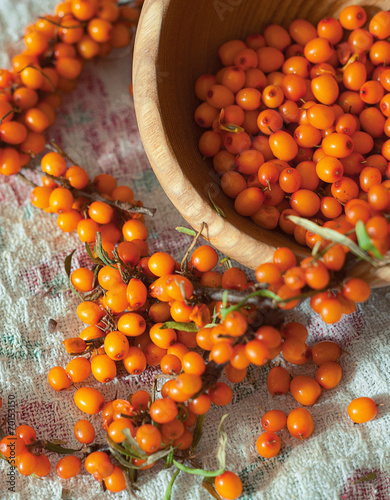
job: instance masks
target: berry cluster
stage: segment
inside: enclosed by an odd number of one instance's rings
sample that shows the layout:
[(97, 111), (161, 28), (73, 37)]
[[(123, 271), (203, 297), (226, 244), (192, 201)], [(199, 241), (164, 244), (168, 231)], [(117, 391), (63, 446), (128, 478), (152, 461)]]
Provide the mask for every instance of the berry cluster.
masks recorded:
[[(313, 405), (323, 390), (335, 388), (343, 375), (338, 361), (343, 350), (330, 340), (308, 347), (306, 326), (295, 322), (282, 324), (280, 310), (291, 309), (302, 299), (310, 296), (312, 308), (328, 323), (334, 323), (370, 296), (370, 286), (363, 280), (341, 274), (357, 238), (358, 222), (362, 223), (370, 245), (359, 254), (386, 253), (389, 247), (389, 192), (388, 141), (383, 142), (381, 155), (368, 155), (372, 137), (379, 139), (386, 130), (388, 77), (384, 62), (390, 51), (382, 21), (388, 19), (388, 12), (379, 12), (364, 31), (365, 11), (355, 6), (342, 10), (339, 21), (327, 17), (316, 28), (302, 20), (293, 21), (288, 32), (279, 26), (269, 26), (262, 35), (250, 35), (245, 43), (236, 40), (222, 45), (219, 56), (226, 67), (215, 76), (203, 75), (196, 84), (196, 94), (205, 101), (195, 112), (199, 125), (214, 128), (203, 135), (199, 145), (204, 156), (212, 156), (225, 192), (235, 200), (237, 212), (268, 228), (280, 227), (314, 250), (313, 255), (299, 262), (289, 248), (277, 248), (271, 262), (258, 265), (254, 284), (241, 269), (220, 261), (216, 250), (205, 244), (191, 252), (198, 235), (180, 264), (168, 252), (149, 252), (144, 214), (152, 214), (127, 186), (118, 186), (115, 178), (103, 173), (92, 179), (58, 147), (41, 158), (42, 186), (35, 186), (30, 198), (33, 206), (58, 215), (57, 223), (64, 232), (77, 231), (91, 259), (89, 265), (71, 271), (72, 254), (64, 261), (70, 284), (81, 300), (75, 312), (84, 326), (78, 337), (63, 339), (64, 348), (72, 357), (65, 367), (55, 366), (47, 373), (50, 386), (56, 391), (68, 390), (75, 383), (74, 404), (85, 415), (101, 414), (106, 443), (95, 443), (95, 429), (86, 417), (76, 422), (73, 433), (83, 448), (74, 451), (36, 438), (36, 431), (27, 425), (18, 426), (15, 436), (5, 436), (0, 443), (0, 455), (23, 474), (44, 477), (50, 473), (50, 462), (43, 450), (66, 455), (56, 465), (56, 474), (64, 480), (78, 475), (82, 466), (110, 491), (119, 493), (135, 480), (135, 471), (152, 468), (161, 458), (177, 468), (169, 487), (180, 471), (206, 476), (222, 498), (236, 499), (244, 490), (239, 476), (225, 469), (224, 450), (227, 437), (219, 425), (218, 471), (189, 468), (183, 462), (192, 458), (201, 434), (203, 420), (211, 405), (226, 406), (233, 400), (233, 389), (218, 378), (224, 372), (229, 383), (243, 382), (250, 365), (263, 366), (281, 353), (286, 362), (301, 366), (312, 358), (318, 367), (315, 378), (299, 375), (292, 379), (287, 369), (274, 365), (267, 376), (267, 389), (275, 396), (290, 392), (300, 405)], [(13, 71), (0, 71), (0, 137), (0, 171), (6, 175), (16, 173), (45, 148), (44, 130), (52, 123), (63, 92), (71, 91), (82, 68), (82, 60), (107, 54), (111, 48), (126, 46), (140, 10), (104, 0), (69, 0), (58, 5), (54, 16), (43, 16), (25, 35), (26, 51), (13, 59)], [(313, 432), (314, 421), (306, 408), (296, 408), (286, 416), (281, 410), (270, 410), (260, 420), (265, 431), (255, 443), (261, 457), (276, 456), (282, 444), (276, 433), (287, 425), (290, 434), (303, 440)], [(107, 384), (117, 377), (140, 375), (148, 366), (161, 368), (161, 398), (140, 389), (126, 399), (107, 401), (95, 383)], [(365, 396), (352, 401), (347, 410), (354, 423), (363, 423), (376, 416), (377, 404)], [(312, 218), (329, 231), (324, 237), (295, 223), (290, 214)], [(346, 238), (339, 243), (331, 238), (332, 230)], [(347, 41), (342, 43), (343, 29), (352, 30)], [(287, 209), (285, 195), (292, 196)], [(343, 105), (334, 104), (339, 96)]]
[[(0, 147), (0, 174), (11, 175), (17, 173), (33, 158), (44, 150), (46, 141), (43, 132), (54, 123), (57, 111), (62, 101), (62, 93), (68, 93), (72, 91), (81, 72), (84, 62), (95, 57), (104, 57), (114, 48), (126, 47), (131, 41), (131, 31), (138, 21), (139, 7), (118, 6), (116, 1), (104, 0), (74, 0), (62, 2), (57, 6), (54, 15), (41, 16), (36, 23), (27, 27), (24, 38), (25, 50), (12, 58), (12, 70), (0, 69), (0, 138), (2, 143)], [(84, 183), (85, 175), (74, 169), (67, 175), (77, 177), (75, 183)], [(42, 197), (47, 198), (47, 193), (43, 190), (37, 197), (37, 204)], [(53, 183), (44, 177), (44, 186), (53, 187)], [(60, 164), (55, 167), (61, 171), (65, 168)], [(136, 2), (140, 7), (142, 2)]]
[(390, 247), (388, 215), (390, 208), (390, 70), (385, 66), (390, 56), (390, 12), (379, 11), (364, 28), (368, 17), (361, 6), (347, 6), (341, 12), (338, 19), (329, 17), (321, 19), (316, 27), (302, 19), (293, 20), (287, 30), (278, 25), (268, 25), (262, 34), (249, 35), (245, 42), (234, 39), (223, 44), (217, 53), (224, 67), (215, 75), (201, 75), (195, 85), (195, 94), (202, 102), (195, 111), (195, 120), (202, 128), (211, 128), (199, 138), (199, 149), (202, 155), (212, 158), (214, 168), (219, 175), (222, 191), (233, 200), (236, 211), (266, 229), (279, 228), (303, 246), (326, 248), (328, 241), (290, 220), (290, 215), (313, 219), (318, 225), (345, 233), (353, 232), (358, 220), (363, 222), (372, 244), (380, 255), (385, 255)]

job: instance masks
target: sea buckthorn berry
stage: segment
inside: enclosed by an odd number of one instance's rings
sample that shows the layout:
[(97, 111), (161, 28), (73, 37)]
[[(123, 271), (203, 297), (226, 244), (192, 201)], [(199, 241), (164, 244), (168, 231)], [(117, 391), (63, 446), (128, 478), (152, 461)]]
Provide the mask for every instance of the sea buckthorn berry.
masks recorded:
[(34, 188), (31, 193), (30, 196), (30, 200), (33, 206), (43, 209), (48, 208), (50, 203), (50, 196), (53, 190), (51, 187), (41, 186), (37, 186), (39, 187)]
[(18, 471), (23, 475), (28, 476), (32, 474), (34, 472), (36, 464), (36, 456), (28, 451), (26, 451), (21, 455), (16, 458), (16, 462)]
[(65, 172), (65, 177), (75, 189), (82, 190), (87, 186), (89, 181), (89, 177), (86, 171), (81, 167), (73, 165)]
[(321, 202), (319, 196), (315, 193), (307, 189), (300, 189), (292, 194), (290, 201), (291, 208), (295, 210), (300, 215), (304, 217), (313, 217), (317, 213), (320, 208)]
[(130, 313), (126, 313), (122, 315), (119, 319), (117, 327), (119, 331), (123, 333), (127, 336), (134, 337), (141, 335), (145, 331), (146, 327), (146, 323), (144, 318), (140, 315), (136, 313)]
[(283, 341), (282, 348), (282, 354), (285, 360), (289, 362), (294, 364), (301, 365), (307, 363), (310, 359), (311, 355), (311, 351), (309, 347), (305, 343), (305, 342), (294, 336), (290, 336)]
[(144, 451), (148, 453), (152, 453), (156, 451), (160, 448), (162, 439), (160, 431), (154, 426), (150, 424), (145, 424), (137, 428), (136, 439), (140, 448)]
[(81, 459), (73, 455), (68, 455), (58, 460), (56, 467), (56, 472), (58, 476), (62, 479), (67, 479), (71, 478), (75, 476), (80, 472), (82, 465)]
[(351, 278), (346, 281), (343, 287), (342, 292), (346, 298), (355, 302), (364, 302), (369, 298), (370, 294), (370, 288), (369, 284), (365, 281), (361, 279), (357, 278)]
[(275, 432), (267, 431), (259, 436), (256, 442), (256, 448), (260, 456), (264, 458), (270, 458), (274, 457), (279, 453), (281, 446), (281, 441), (279, 437)]
[(269, 145), (275, 157), (287, 162), (292, 160), (296, 156), (298, 152), (298, 146), (294, 139), (291, 135), (284, 131), (280, 130), (272, 134), (269, 139)]
[(127, 300), (131, 308), (137, 309), (143, 306), (147, 299), (147, 288), (140, 279), (136, 278), (132, 278), (129, 282), (127, 287), (126, 294)]
[(390, 37), (390, 13), (387, 11), (378, 11), (371, 19), (369, 25), (369, 32), (377, 38), (381, 40)]
[(327, 389), (331, 389), (337, 386), (341, 380), (342, 374), (342, 370), (339, 364), (335, 362), (331, 361), (323, 364), (318, 368), (315, 375), (315, 379), (323, 388)]
[(277, 329), (271, 326), (265, 325), (257, 329), (256, 334), (256, 339), (262, 342), (270, 349), (276, 348), (280, 345), (282, 341), (282, 337)]
[(287, 416), (283, 411), (279, 410), (270, 410), (265, 413), (261, 419), (261, 424), (264, 430), (272, 432), (277, 432), (281, 430), (286, 426), (287, 422)]
[(361, 397), (353, 400), (348, 406), (348, 414), (354, 423), (364, 423), (369, 421), (373, 419), (377, 415), (378, 411), (377, 405), (373, 399), (368, 397)]
[(288, 30), (291, 37), (296, 43), (303, 45), (307, 43), (312, 39), (317, 37), (317, 32), (314, 26), (309, 22), (303, 19), (294, 19), (289, 25)]
[(168, 253), (164, 252), (155, 252), (150, 258), (148, 262), (148, 266), (150, 271), (155, 275), (160, 277), (165, 275), (172, 274), (175, 268), (175, 260)]
[(316, 77), (311, 80), (311, 89), (314, 96), (320, 103), (327, 105), (331, 105), (336, 102), (337, 98), (339, 95), (339, 88), (337, 83), (334, 77), (328, 74), (323, 74), (317, 77)]
[(315, 38), (306, 43), (304, 50), (304, 54), (307, 60), (312, 63), (315, 64), (323, 63), (329, 60), (332, 55), (334, 51), (333, 47), (329, 40), (325, 38)]
[(317, 30), (318, 36), (326, 39), (330, 41), (334, 45), (340, 42), (343, 36), (343, 28), (339, 21), (332, 17), (326, 17), (321, 19), (317, 25)]
[(314, 426), (313, 419), (311, 415), (307, 409), (303, 408), (297, 408), (292, 410), (289, 414), (287, 418), (287, 428), (291, 435), (295, 437), (300, 439), (304, 439), (308, 437), (312, 434)]
[(344, 169), (343, 165), (339, 159), (332, 156), (325, 156), (319, 160), (316, 165), (316, 172), (319, 178), (323, 181), (329, 183), (333, 183), (339, 181), (342, 177), (344, 173)]
[(127, 309), (129, 304), (127, 300), (126, 291), (127, 293), (127, 286), (123, 283), (119, 283), (106, 292), (105, 301), (106, 306), (110, 308), (112, 312), (116, 313), (120, 313)]
[(115, 361), (120, 360), (126, 357), (129, 351), (129, 343), (126, 336), (122, 333), (118, 331), (112, 331), (106, 335), (104, 342), (104, 348), (106, 353), (108, 357)]
[(341, 26), (345, 29), (349, 30), (353, 30), (357, 29), (361, 27), (365, 24), (367, 17), (366, 13), (363, 8), (359, 5), (352, 5), (346, 7), (341, 11), (339, 15), (339, 19)]
[(320, 366), (325, 363), (330, 362), (337, 362), (340, 358), (342, 352), (340, 346), (336, 343), (332, 341), (323, 341), (314, 345), (312, 349), (312, 356), (314, 363)]
[[(146, 354), (148, 355), (148, 363), (150, 364), (151, 359), (151, 355), (147, 350), (145, 355), (142, 350), (135, 346), (131, 346), (127, 355), (123, 360), (123, 364), (128, 373), (133, 375), (137, 375), (141, 373), (145, 370), (147, 365), (147, 361)], [(165, 350), (163, 355), (162, 353), (161, 360), (164, 355)]]
[(40, 455), (36, 456), (35, 457), (35, 461), (34, 474), (39, 477), (46, 477), (50, 472), (51, 468), (51, 464), (47, 456), (43, 454)]
[(172, 421), (177, 417), (178, 413), (178, 409), (176, 403), (172, 399), (168, 398), (163, 398), (157, 400), (151, 404), (150, 409), (150, 415), (152, 419), (156, 422), (160, 424), (164, 424), (168, 423)]
[(26, 445), (28, 445), (32, 443), (36, 440), (36, 432), (31, 426), (23, 424), (25, 425), (20, 425), (16, 428), (15, 433), (17, 437), (23, 440)]
[(127, 428), (134, 437), (135, 433), (134, 427), (130, 419), (123, 417), (114, 420), (109, 426), (107, 432), (110, 438), (116, 443), (122, 443), (126, 437), (122, 431)]
[(74, 434), (77, 440), (81, 443), (85, 444), (89, 444), (93, 442), (95, 438), (95, 430), (91, 422), (87, 420), (83, 419), (77, 421), (74, 427)]
[(241, 480), (238, 475), (233, 472), (229, 471), (225, 471), (222, 475), (216, 476), (215, 481), (215, 488), (217, 492), (223, 499), (230, 500), (234, 500), (241, 495), (243, 490), (243, 486)]
[(266, 283), (270, 285), (277, 285), (282, 283), (282, 270), (277, 264), (273, 263), (265, 263), (259, 265), (256, 270), (256, 278), (258, 282), (262, 283)]
[(218, 255), (216, 251), (211, 246), (207, 245), (202, 245), (193, 252), (191, 256), (191, 262), (194, 267), (199, 271), (204, 273), (205, 272), (210, 271), (217, 265), (218, 261)]
[(249, 361), (254, 364), (258, 366), (262, 366), (267, 362), (270, 357), (269, 349), (264, 343), (258, 340), (250, 340), (245, 346), (245, 354)]
[(195, 352), (189, 352), (184, 355), (183, 360), (183, 368), (184, 372), (200, 376), (205, 372), (206, 366), (204, 361), (201, 355)]
[(91, 364), (89, 360), (85, 358), (80, 356), (81, 357), (74, 357), (66, 366), (66, 373), (73, 383), (78, 383), (84, 381), (90, 375), (91, 371)]
[(104, 397), (99, 391), (93, 388), (87, 387), (82, 387), (75, 392), (74, 396), (74, 400), (76, 405), (79, 409), (85, 413), (90, 414), (96, 414), (100, 412), (103, 407), (105, 402)]
[(27, 451), (26, 444), (22, 438), (15, 435), (8, 435), (3, 438), (0, 442), (0, 452), (7, 458), (14, 458), (19, 456), (23, 454)]
[(279, 49), (272, 47), (262, 47), (257, 50), (258, 60), (258, 68), (265, 73), (269, 73), (278, 70), (282, 66), (285, 59), (283, 53)]
[(116, 375), (117, 371), (115, 362), (110, 357), (105, 354), (99, 354), (101, 355), (94, 356), (91, 361), (91, 370), (93, 375), (99, 382), (103, 383), (107, 383), (114, 379)]
[(116, 493), (125, 490), (127, 486), (125, 476), (123, 472), (120, 467), (114, 466), (113, 473), (108, 476), (104, 478), (104, 484), (108, 491)]
[(54, 390), (60, 391), (69, 388), (72, 382), (64, 368), (59, 366), (55, 366), (49, 371), (48, 376), (49, 383)]
[(307, 405), (313, 405), (321, 393), (321, 388), (319, 384), (313, 378), (305, 376), (297, 376), (292, 379), (290, 385), (290, 391), (292, 395), (300, 404)]
[(93, 289), (94, 275), (93, 271), (86, 268), (79, 268), (74, 271), (71, 276), (71, 280), (72, 284), (76, 290), (83, 292), (88, 292)]
[(149, 332), (150, 337), (153, 343), (159, 347), (163, 349), (167, 349), (171, 346), (175, 344), (177, 340), (177, 336), (175, 330), (170, 328), (164, 329), (160, 328), (164, 325), (161, 323), (155, 323), (151, 328)]
[(357, 184), (354, 180), (344, 176), (338, 181), (332, 184), (331, 189), (331, 193), (334, 198), (342, 204), (346, 204), (348, 201), (353, 199), (357, 197), (359, 192), (359, 188)]
[(125, 241), (139, 240), (138, 239), (142, 240), (146, 240), (148, 237), (148, 231), (146, 227), (140, 220), (136, 219), (131, 219), (126, 222), (123, 226), (122, 231)]
[(89, 207), (88, 212), (89, 217), (93, 220), (99, 224), (106, 224), (110, 222), (113, 216), (114, 212), (113, 208), (106, 203), (98, 201), (93, 201)]
[[(163, 373), (171, 375), (172, 374), (178, 374), (181, 372), (182, 368), (182, 364), (180, 359), (176, 356), (172, 354), (167, 354), (161, 359), (160, 366), (161, 370)], [(195, 354), (197, 353), (192, 353)], [(187, 372), (190, 373), (192, 372)]]

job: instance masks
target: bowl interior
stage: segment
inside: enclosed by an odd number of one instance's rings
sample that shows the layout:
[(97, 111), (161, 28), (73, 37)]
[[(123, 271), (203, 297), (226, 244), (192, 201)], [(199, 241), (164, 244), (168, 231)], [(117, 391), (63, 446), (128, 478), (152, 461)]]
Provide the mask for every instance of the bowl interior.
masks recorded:
[[(136, 54), (141, 59), (148, 49), (140, 44), (152, 43), (154, 35), (158, 37), (155, 59), (155, 79), (160, 123), (162, 127), (167, 148), (158, 155), (159, 144), (151, 145), (151, 138), (156, 131), (150, 129), (152, 122), (144, 126), (145, 107), (137, 109), (141, 133), (149, 158), (162, 186), (177, 208), (190, 224), (198, 230), (204, 220), (209, 226), (210, 240), (216, 247), (249, 267), (257, 267), (260, 258), (269, 260), (275, 247), (287, 246), (300, 255), (307, 254), (307, 250), (296, 243), (293, 238), (278, 231), (268, 231), (257, 226), (248, 218), (241, 217), (235, 212), (232, 200), (223, 193), (219, 186), (218, 176), (213, 169), (211, 160), (204, 160), (198, 150), (198, 140), (203, 131), (194, 121), (194, 111), (200, 103), (194, 93), (194, 85), (200, 74), (215, 73), (221, 67), (216, 53), (221, 44), (234, 38), (241, 39), (252, 33), (261, 33), (267, 24), (274, 23), (287, 27), (294, 18), (304, 18), (316, 23), (321, 17), (336, 15), (346, 5), (352, 3), (347, 1), (289, 0), (276, 1), (242, 0), (199, 0), (188, 2), (181, 0), (146, 0), (140, 28), (145, 32), (137, 37)], [(135, 99), (147, 98), (148, 84), (141, 89), (142, 83), (135, 79)], [(364, 1), (369, 16), (376, 12), (385, 2)], [(161, 14), (161, 24), (155, 35), (144, 33), (149, 29), (152, 34), (153, 18)], [(209, 197), (226, 215), (225, 220), (215, 212)], [(181, 188), (175, 190), (177, 182)]]

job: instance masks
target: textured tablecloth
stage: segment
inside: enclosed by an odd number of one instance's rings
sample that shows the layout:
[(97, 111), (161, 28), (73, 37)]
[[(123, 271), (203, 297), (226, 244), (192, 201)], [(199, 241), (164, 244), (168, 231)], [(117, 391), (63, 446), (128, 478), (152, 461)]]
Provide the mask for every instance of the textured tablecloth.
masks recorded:
[[(222, 414), (229, 413), (225, 426), (228, 433), (227, 468), (239, 473), (244, 485), (243, 499), (349, 500), (390, 499), (389, 328), (390, 291), (384, 289), (374, 293), (369, 302), (335, 326), (327, 326), (311, 312), (307, 302), (286, 317), (303, 321), (309, 328), (309, 344), (325, 339), (334, 339), (349, 353), (342, 356), (343, 379), (336, 389), (324, 392), (317, 403), (311, 410), (315, 424), (313, 435), (303, 443), (291, 437), (286, 429), (281, 432), (282, 450), (276, 458), (267, 460), (259, 457), (254, 446), (261, 429), (260, 419), (265, 410), (281, 409), (287, 412), (298, 405), (291, 395), (271, 397), (264, 384), (269, 367), (251, 368), (245, 381), (235, 386), (233, 403), (223, 408), (214, 408), (207, 414), (198, 459), (202, 460), (205, 468), (215, 468), (216, 429)], [(65, 366), (69, 359), (61, 343), (64, 338), (78, 335), (83, 326), (75, 314), (78, 299), (68, 288), (63, 266), (64, 257), (75, 247), (75, 264), (89, 265), (84, 249), (75, 235), (64, 234), (56, 225), (56, 219), (29, 205), (29, 188), (17, 179), (1, 177), (0, 182), (0, 392), (3, 402), (0, 417), (10, 419), (4, 429), (11, 434), (13, 426), (25, 423), (32, 425), (40, 438), (63, 439), (69, 447), (78, 447), (72, 431), (74, 423), (84, 416), (72, 402), (74, 388), (57, 394), (48, 384), (47, 373), (55, 365)], [(57, 140), (76, 161), (87, 169), (91, 176), (104, 172), (114, 175), (120, 183), (130, 185), (145, 204), (159, 208), (156, 217), (148, 222), (151, 250), (168, 250), (180, 259), (191, 238), (176, 233), (174, 226), (185, 223), (160, 188), (146, 157), (138, 134), (132, 101), (128, 93), (131, 72), (130, 51), (125, 50), (100, 61), (87, 63), (76, 90), (65, 99), (55, 124), (47, 135)], [(60, 480), (53, 472), (43, 480), (9, 475), (9, 468), (3, 461), (0, 465), (0, 499), (84, 499), (115, 498), (112, 494), (103, 492), (98, 483), (86, 472), (70, 480)], [(54, 0), (0, 0), (0, 66), (8, 67), (7, 53), (13, 53), (24, 28), (40, 14), (50, 13), (55, 4)], [(151, 367), (138, 377), (129, 376), (102, 386), (89, 377), (88, 385), (99, 387), (108, 401), (118, 395), (125, 397), (136, 389), (149, 387), (157, 370)], [(140, 474), (138, 499), (153, 500), (162, 498), (173, 471), (161, 468)], [(362, 425), (354, 425), (345, 411), (351, 399), (368, 395), (381, 404), (376, 420)], [(210, 495), (200, 486), (201, 478), (180, 473), (173, 489), (173, 499), (207, 499)], [(289, 373), (315, 375), (315, 365), (310, 363), (302, 367), (288, 365)], [(95, 425), (98, 441), (103, 439), (99, 415), (90, 418)], [(50, 317), (58, 322), (59, 332), (49, 333), (48, 325)], [(51, 453), (50, 457), (54, 468), (58, 457)], [(118, 499), (129, 498), (126, 492), (117, 494)], [(16, 494), (8, 491), (14, 479)]]

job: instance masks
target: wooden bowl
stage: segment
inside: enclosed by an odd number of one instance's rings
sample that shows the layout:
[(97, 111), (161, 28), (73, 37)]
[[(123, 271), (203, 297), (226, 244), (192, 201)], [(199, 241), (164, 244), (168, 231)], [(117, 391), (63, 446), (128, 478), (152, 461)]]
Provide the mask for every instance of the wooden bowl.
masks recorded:
[[(199, 103), (194, 93), (194, 82), (203, 73), (215, 73), (220, 67), (217, 51), (221, 44), (231, 39), (244, 39), (248, 34), (261, 32), (268, 23), (276, 23), (287, 27), (294, 18), (304, 18), (314, 23), (323, 17), (337, 15), (344, 6), (353, 3), (363, 3), (367, 8), (367, 15), (372, 16), (377, 10), (390, 8), (390, 0), (357, 2), (338, 0), (286, 0), (278, 1), (262, 0), (145, 0), (136, 35), (133, 71), (135, 107), (139, 127), (144, 147), (158, 180), (176, 208), (195, 230), (199, 230), (204, 221), (207, 225), (209, 242), (225, 254), (252, 269), (256, 268), (260, 263), (271, 259), (274, 249), (279, 246), (288, 246), (299, 255), (308, 255), (308, 250), (297, 244), (294, 239), (275, 230), (271, 231), (260, 228), (249, 219), (239, 216), (234, 209), (233, 202), (221, 190), (210, 160), (204, 160), (198, 150), (198, 140), (202, 132), (194, 120), (194, 111)], [(219, 216), (210, 200), (210, 196), (217, 206), (221, 207), (226, 217)], [(390, 270), (386, 277), (379, 282), (390, 283)]]

